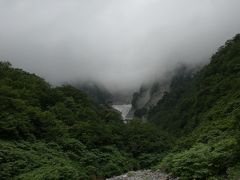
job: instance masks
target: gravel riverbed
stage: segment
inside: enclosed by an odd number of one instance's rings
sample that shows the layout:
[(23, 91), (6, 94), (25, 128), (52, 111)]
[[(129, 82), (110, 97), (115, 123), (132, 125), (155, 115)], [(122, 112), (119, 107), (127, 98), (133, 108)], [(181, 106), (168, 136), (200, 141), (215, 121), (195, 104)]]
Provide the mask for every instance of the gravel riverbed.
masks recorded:
[(107, 179), (105, 180), (178, 180), (178, 178), (173, 178), (172, 176), (159, 171), (143, 170), (139, 171), (131, 171), (125, 174), (118, 176)]

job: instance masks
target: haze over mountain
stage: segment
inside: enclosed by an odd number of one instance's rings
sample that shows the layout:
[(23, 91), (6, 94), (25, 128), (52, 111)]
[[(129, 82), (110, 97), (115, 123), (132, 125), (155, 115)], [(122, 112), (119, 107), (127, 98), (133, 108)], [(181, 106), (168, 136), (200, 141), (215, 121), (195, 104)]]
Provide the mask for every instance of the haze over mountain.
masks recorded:
[(9, 61), (15, 66), (37, 74), (45, 78), (50, 82), (54, 84), (79, 80), (84, 81), (90, 80), (99, 82), (112, 91), (121, 91), (139, 88), (142, 83), (154, 79), (163, 77), (165, 73), (175, 69), (178, 64), (184, 63), (191, 66), (208, 62), (208, 58), (228, 39), (240, 31), (239, 10), (240, 0), (184, 0), (180, 1), (172, 0), (123, 0), (119, 1), (103, 0), (76, 0), (64, 1), (50, 0), (34, 1), (0, 0), (0, 59)]

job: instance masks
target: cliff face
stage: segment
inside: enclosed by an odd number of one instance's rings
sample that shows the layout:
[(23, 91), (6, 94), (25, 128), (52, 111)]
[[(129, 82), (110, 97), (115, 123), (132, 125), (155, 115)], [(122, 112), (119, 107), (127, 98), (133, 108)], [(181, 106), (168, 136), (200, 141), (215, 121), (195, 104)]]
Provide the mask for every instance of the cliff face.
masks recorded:
[[(158, 103), (164, 96), (164, 95), (168, 93), (173, 89), (177, 82), (178, 83), (182, 83), (186, 80), (191, 79), (194, 74), (196, 73), (199, 68), (200, 67), (189, 68), (184, 65), (182, 65), (177, 68), (171, 73), (169, 73), (169, 78), (164, 80), (159, 80), (147, 85), (142, 85), (138, 92), (133, 93), (132, 104), (132, 108), (130, 112), (130, 113), (135, 115), (137, 117), (143, 118), (147, 115), (148, 111), (155, 107)], [(182, 85), (180, 85), (176, 88), (178, 88)]]
[(163, 97), (164, 93), (168, 91), (169, 87), (169, 82), (165, 81), (163, 82), (156, 82), (152, 84), (148, 85), (144, 85), (140, 88), (139, 92), (135, 92), (133, 95), (132, 102), (132, 108), (130, 113), (131, 113), (138, 117), (143, 117), (149, 109), (156, 105), (159, 100)]

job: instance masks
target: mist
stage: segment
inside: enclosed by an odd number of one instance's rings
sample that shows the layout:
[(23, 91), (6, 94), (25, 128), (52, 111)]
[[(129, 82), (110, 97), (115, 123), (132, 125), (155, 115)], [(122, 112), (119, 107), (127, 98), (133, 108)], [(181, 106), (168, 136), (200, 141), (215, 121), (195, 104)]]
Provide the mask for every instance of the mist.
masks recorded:
[(162, 78), (170, 71), (175, 69), (180, 64), (185, 64), (191, 66), (208, 63), (210, 57), (224, 42), (240, 32), (240, 0), (234, 0), (140, 0), (43, 0), (39, 1), (27, 0), (0, 0), (0, 59), (11, 62), (14, 66), (39, 75), (54, 85), (68, 82), (85, 81), (95, 81), (102, 84), (112, 91), (116, 91), (136, 89), (142, 84), (153, 79)]

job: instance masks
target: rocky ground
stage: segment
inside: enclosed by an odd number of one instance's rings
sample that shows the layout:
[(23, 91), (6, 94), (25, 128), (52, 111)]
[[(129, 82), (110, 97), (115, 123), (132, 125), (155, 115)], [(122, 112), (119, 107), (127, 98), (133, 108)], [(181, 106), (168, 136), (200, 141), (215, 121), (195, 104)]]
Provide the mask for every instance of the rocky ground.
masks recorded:
[(117, 176), (112, 178), (106, 179), (109, 180), (178, 180), (178, 178), (173, 178), (172, 176), (159, 171), (143, 170), (141, 171), (132, 171), (120, 176)]

